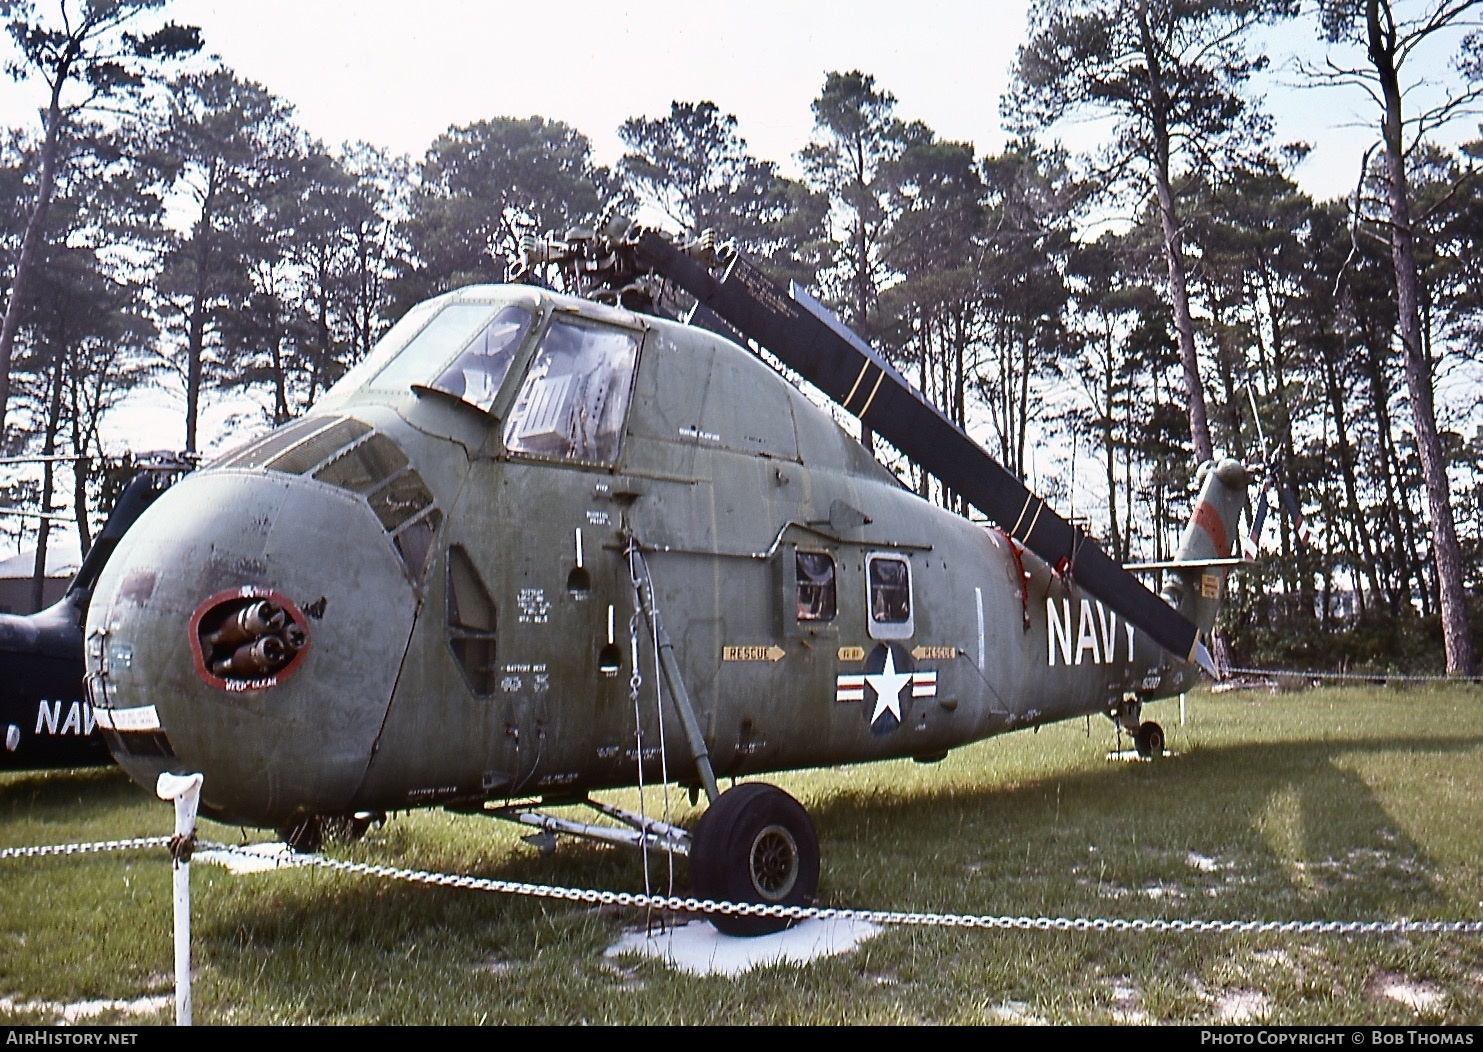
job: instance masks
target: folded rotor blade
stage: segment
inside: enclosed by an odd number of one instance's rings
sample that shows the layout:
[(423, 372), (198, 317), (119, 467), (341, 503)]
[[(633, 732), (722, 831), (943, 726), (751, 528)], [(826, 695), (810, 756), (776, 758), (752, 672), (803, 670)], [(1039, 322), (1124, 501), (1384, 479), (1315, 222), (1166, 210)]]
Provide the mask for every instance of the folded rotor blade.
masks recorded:
[(699, 302), (766, 349), (983, 512), (1036, 555), (1072, 577), (1085, 590), (1179, 659), (1213, 670), (1196, 626), (1102, 551), (1096, 543), (1057, 514), (922, 395), (866, 343), (802, 294), (785, 292), (743, 258), (736, 255), (720, 279), (657, 232), (644, 231), (634, 245), (640, 259), (696, 297)]

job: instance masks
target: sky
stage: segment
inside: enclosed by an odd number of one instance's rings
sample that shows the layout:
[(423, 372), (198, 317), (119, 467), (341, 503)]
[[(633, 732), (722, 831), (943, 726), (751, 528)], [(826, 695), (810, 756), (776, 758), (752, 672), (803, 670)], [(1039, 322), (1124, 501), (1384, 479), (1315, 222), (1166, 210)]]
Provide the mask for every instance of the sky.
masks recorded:
[(810, 108), (827, 71), (863, 70), (898, 98), (898, 115), (925, 120), (944, 138), (991, 145), (1001, 140), (997, 109), (1025, 20), (1026, 0), (927, 0), (916, 6), (865, 0), (711, 2), (566, 0), (562, 3), (451, 0), (332, 2), (325, 0), (222, 2), (175, 0), (177, 19), (203, 26), (208, 50), (297, 106), (299, 121), (330, 144), (359, 138), (419, 158), (438, 134), (451, 126), (494, 116), (541, 116), (564, 121), (590, 137), (599, 162), (613, 164), (623, 152), (616, 131), (629, 116), (664, 117), (673, 101), (709, 101), (735, 117), (754, 155), (786, 165), (807, 141), (813, 124)]
[[(630, 116), (663, 117), (673, 101), (710, 101), (735, 119), (753, 154), (797, 175), (796, 155), (811, 139), (812, 105), (829, 71), (863, 70), (896, 99), (896, 116), (923, 121), (944, 140), (972, 143), (978, 155), (999, 152), (1006, 142), (999, 106), (1024, 35), (1029, 0), (846, 0), (717, 2), (564, 0), (561, 4), (502, 0), (173, 0), (166, 9), (175, 21), (201, 27), (207, 51), (292, 105), (299, 123), (329, 147), (360, 140), (418, 159), (446, 128), (487, 118), (540, 116), (565, 122), (589, 137), (598, 163), (615, 165), (623, 151), (616, 129)], [(1368, 101), (1361, 93), (1292, 89), (1288, 49), (1313, 45), (1300, 22), (1273, 34), (1270, 57), (1276, 71), (1261, 86), (1280, 142), (1307, 140), (1315, 150), (1293, 175), (1318, 200), (1352, 194), (1362, 153), (1375, 137)], [(156, 391), (148, 407), (117, 416), (109, 448), (163, 448), (178, 448), (183, 439), (183, 397)], [(43, 84), (0, 79), (0, 123), (37, 127)], [(202, 420), (203, 448), (227, 438), (237, 406), (209, 407)], [(1095, 142), (1097, 128), (1069, 128), (1073, 147)], [(1442, 76), (1446, 66), (1421, 56), (1414, 67)], [(1457, 135), (1477, 134), (1477, 121), (1463, 123)], [(42, 12), (54, 11), (57, 0), (36, 0)]]
[[(564, 121), (589, 137), (599, 163), (614, 164), (623, 151), (616, 129), (630, 116), (663, 117), (673, 101), (710, 101), (734, 117), (753, 154), (796, 174), (796, 155), (809, 141), (813, 122), (810, 106), (829, 71), (862, 70), (897, 99), (897, 116), (922, 120), (943, 139), (972, 143), (979, 154), (999, 151), (1006, 143), (998, 109), (1025, 29), (1029, 0), (845, 0), (718, 2), (566, 0), (558, 4), (496, 0), (172, 0), (167, 9), (174, 20), (201, 27), (207, 51), (293, 105), (299, 122), (328, 146), (360, 140), (420, 159), (436, 136), (449, 127), (495, 116), (541, 116)], [(1361, 153), (1373, 137), (1362, 95), (1287, 89), (1280, 71), (1264, 85), (1280, 142), (1304, 138), (1316, 149), (1295, 175), (1308, 192), (1322, 200), (1351, 192)], [(43, 87), (35, 79), (22, 85), (0, 80), (0, 121), (33, 124)], [(1292, 23), (1273, 36), (1271, 60), (1281, 70), (1290, 47), (1304, 44), (1305, 23)], [(41, 10), (52, 9), (57, 0), (39, 0)]]

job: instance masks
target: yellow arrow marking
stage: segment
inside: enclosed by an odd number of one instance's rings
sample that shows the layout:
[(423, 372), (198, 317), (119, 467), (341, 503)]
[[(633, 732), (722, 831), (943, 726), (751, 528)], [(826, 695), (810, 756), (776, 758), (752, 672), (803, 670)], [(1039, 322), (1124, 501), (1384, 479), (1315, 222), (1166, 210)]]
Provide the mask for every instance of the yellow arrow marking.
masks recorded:
[(763, 661), (776, 662), (786, 656), (786, 651), (778, 645), (755, 646), (723, 646), (723, 661)]
[(957, 648), (948, 646), (918, 646), (911, 651), (914, 660), (949, 660), (955, 658), (958, 653)]

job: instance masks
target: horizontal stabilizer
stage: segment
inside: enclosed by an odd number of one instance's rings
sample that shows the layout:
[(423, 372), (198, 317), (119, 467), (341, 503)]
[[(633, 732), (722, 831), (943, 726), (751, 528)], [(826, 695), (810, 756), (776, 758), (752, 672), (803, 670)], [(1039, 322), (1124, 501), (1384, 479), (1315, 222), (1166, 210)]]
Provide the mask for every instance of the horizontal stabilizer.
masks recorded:
[(1133, 572), (1167, 570), (1193, 570), (1213, 568), (1228, 568), (1252, 565), (1254, 560), (1241, 557), (1144, 562), (1123, 564), (1125, 569)]

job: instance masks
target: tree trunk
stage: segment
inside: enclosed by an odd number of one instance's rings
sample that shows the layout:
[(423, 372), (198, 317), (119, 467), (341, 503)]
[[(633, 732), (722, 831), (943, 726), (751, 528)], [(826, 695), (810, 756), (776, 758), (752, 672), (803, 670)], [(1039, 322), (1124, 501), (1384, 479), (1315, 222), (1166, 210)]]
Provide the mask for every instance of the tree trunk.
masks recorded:
[[(1335, 445), (1339, 454), (1339, 462), (1348, 514), (1353, 527), (1359, 564), (1356, 568), (1367, 582), (1371, 596), (1377, 598), (1381, 595), (1380, 582), (1376, 571), (1377, 557), (1368, 526), (1368, 517), (1361, 506), (1356, 468), (1356, 457), (1347, 435), (1348, 424), (1343, 390), (1330, 355), (1323, 353), (1321, 362), (1322, 373), (1335, 427)], [(1363, 587), (1359, 593), (1360, 611), (1362, 616), (1367, 612), (1368, 604)]]
[(1402, 96), (1394, 60), (1397, 43), (1388, 0), (1384, 0), (1387, 26), (1381, 27), (1381, 0), (1367, 0), (1366, 10), (1370, 57), (1379, 75), (1385, 106), (1384, 135), (1392, 256), (1397, 290), (1398, 324), (1406, 378), (1433, 536), (1432, 543), (1448, 675), (1472, 675), (1476, 670), (1463, 581), (1463, 559), (1452, 510), (1445, 458), (1437, 430), (1430, 362), (1423, 343), (1418, 305), (1418, 282), (1408, 184), (1402, 140)]
[(43, 445), (43, 481), (39, 499), (41, 515), (33, 570), (31, 604), (33, 610), (40, 611), (46, 604), (45, 588), (52, 506), (52, 498), (55, 481), (55, 466), (56, 440), (60, 426), (63, 367), (61, 353), (53, 360)]
[(55, 186), (55, 169), (60, 147), (61, 126), (63, 122), (60, 94), (67, 75), (65, 66), (54, 79), (45, 121), (46, 131), (41, 151), (37, 196), (25, 229), (0, 333), (0, 440), (3, 440), (11, 386), (11, 371), (14, 343), (19, 327), (26, 287), (44, 229)]
[(1199, 369), (1198, 354), (1189, 304), (1188, 279), (1182, 247), (1182, 236), (1170, 180), (1170, 135), (1167, 116), (1168, 100), (1162, 85), (1156, 45), (1151, 32), (1146, 2), (1140, 2), (1137, 11), (1141, 36), (1150, 76), (1150, 98), (1154, 127), (1154, 176), (1159, 215), (1169, 276), (1169, 293), (1179, 345), (1192, 441), (1197, 462), (1213, 460), (1213, 445)]
[(1113, 422), (1115, 415), (1116, 381), (1114, 359), (1115, 353), (1113, 333), (1110, 324), (1103, 335), (1103, 359), (1102, 363), (1103, 399), (1102, 438), (1105, 456), (1105, 470), (1108, 499), (1109, 538), (1112, 545), (1111, 554), (1115, 561), (1122, 562), (1128, 559), (1127, 551), (1120, 531), (1117, 490), (1115, 437), (1113, 431)]

